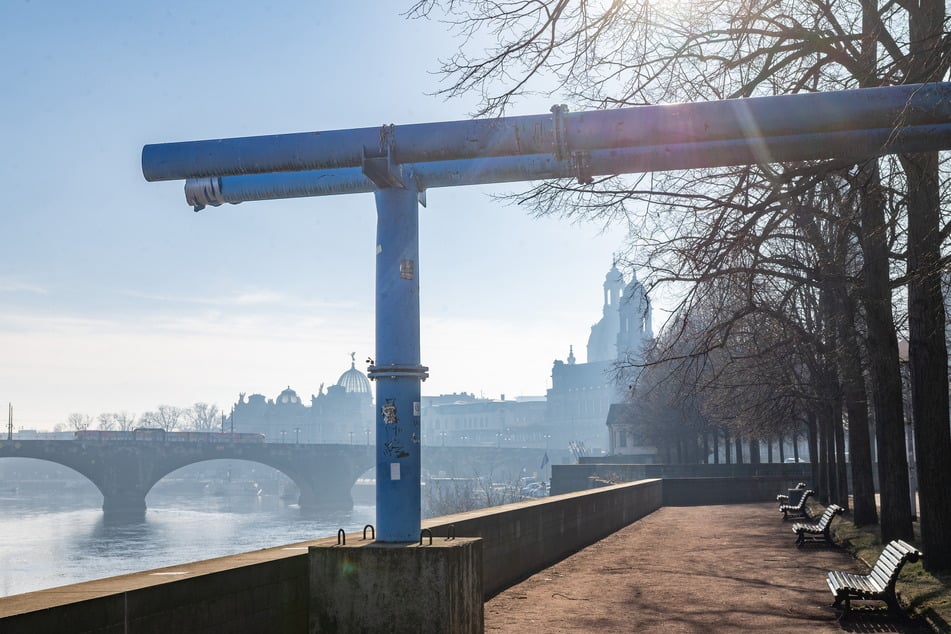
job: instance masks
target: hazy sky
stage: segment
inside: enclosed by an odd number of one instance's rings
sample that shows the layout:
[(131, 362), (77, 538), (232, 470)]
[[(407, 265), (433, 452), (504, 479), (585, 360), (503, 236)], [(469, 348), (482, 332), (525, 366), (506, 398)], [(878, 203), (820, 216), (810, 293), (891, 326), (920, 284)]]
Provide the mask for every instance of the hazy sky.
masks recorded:
[[(141, 175), (140, 152), (145, 143), (462, 119), (474, 103), (430, 96), (438, 88), (437, 59), (454, 53), (458, 43), (442, 24), (405, 21), (398, 13), (405, 3), (389, 0), (247, 2), (165, 0), (153, 3), (94, 0), (6, 0), (0, 4), (0, 183), (4, 192), (0, 230), (0, 403), (13, 402), (16, 427), (50, 428), (74, 411), (88, 415), (123, 410), (139, 414), (160, 404), (186, 406), (201, 400), (228, 410), (241, 391), (274, 396), (289, 384), (307, 401), (321, 383), (332, 384), (349, 367), (352, 350), (362, 371), (373, 350), (375, 208), (372, 194), (244, 204), (192, 212), (184, 201), (181, 182), (147, 184)], [(581, 362), (590, 327), (601, 317), (602, 280), (623, 240), (622, 230), (530, 218), (523, 209), (494, 202), (490, 195), (517, 191), (518, 185), (431, 190), (421, 215), (420, 262), (423, 364), (431, 368), (423, 394), (468, 391), (492, 396), (543, 395), (549, 386), (552, 360), (565, 358), (572, 343)], [(543, 114), (556, 99), (521, 103), (511, 114)]]

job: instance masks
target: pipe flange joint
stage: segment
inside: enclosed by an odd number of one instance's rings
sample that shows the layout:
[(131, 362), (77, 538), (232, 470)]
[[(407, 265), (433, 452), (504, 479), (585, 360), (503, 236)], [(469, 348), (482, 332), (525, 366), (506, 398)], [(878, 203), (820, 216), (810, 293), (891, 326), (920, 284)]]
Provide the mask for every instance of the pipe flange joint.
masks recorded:
[(589, 151), (578, 151), (571, 154), (572, 168), (575, 174), (577, 181), (580, 185), (589, 185), (593, 183), (593, 178), (590, 161), (591, 157)]
[(393, 157), (395, 145), (395, 125), (381, 125), (378, 150), (370, 152), (365, 146), (363, 150), (362, 169), (365, 176), (379, 188), (395, 188), (406, 189), (402, 175), (402, 166), (395, 163)]
[(552, 106), (550, 110), (553, 116), (552, 122), (553, 128), (553, 151), (555, 159), (559, 161), (565, 160), (569, 158), (569, 152), (565, 122), (564, 116), (568, 113), (568, 106), (564, 104)]
[(380, 366), (374, 365), (368, 366), (367, 371), (367, 377), (371, 380), (375, 380), (379, 378), (415, 378), (423, 381), (428, 378), (428, 367), (420, 365), (406, 365), (393, 364)]
[(184, 187), (185, 195), (187, 203), (197, 212), (204, 208), (206, 205), (221, 206), (224, 202), (221, 191), (221, 181), (219, 177), (202, 177), (186, 179)]

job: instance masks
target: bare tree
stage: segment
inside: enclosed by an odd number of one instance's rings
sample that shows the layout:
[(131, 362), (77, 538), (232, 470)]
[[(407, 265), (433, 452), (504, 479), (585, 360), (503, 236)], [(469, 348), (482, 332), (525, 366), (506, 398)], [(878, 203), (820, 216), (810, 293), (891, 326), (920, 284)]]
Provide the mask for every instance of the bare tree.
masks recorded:
[(480, 487), (475, 478), (429, 478), (424, 486), (422, 502), (425, 517), (432, 517), (459, 513), (484, 508), (486, 504), (484, 496), (480, 495)]
[[(921, 536), (926, 556), (923, 564), (929, 570), (951, 569), (951, 545), (946, 538), (951, 532), (951, 472), (945, 463), (951, 452), (951, 425), (949, 420), (948, 359), (945, 334), (946, 318), (941, 286), (941, 276), (945, 265), (941, 251), (946, 234), (941, 223), (941, 179), (938, 153), (901, 155), (901, 163), (908, 182), (908, 250), (907, 257), (909, 324), (909, 359), (911, 374), (912, 404), (921, 495)], [(947, 76), (951, 60), (951, 39), (946, 22), (946, 9), (944, 0), (923, 0), (901, 4), (909, 12), (909, 52), (904, 59), (904, 80), (918, 83), (939, 80)]]
[(113, 413), (102, 413), (98, 416), (99, 426), (99, 430), (113, 430), (117, 428), (116, 415)]
[(112, 415), (116, 425), (121, 431), (130, 431), (134, 429), (136, 420), (136, 416), (124, 410), (123, 411), (117, 412)]
[(159, 405), (156, 410), (143, 413), (139, 421), (140, 425), (146, 427), (156, 427), (161, 428), (168, 432), (173, 431), (177, 429), (183, 417), (183, 409), (169, 405)]
[(202, 402), (198, 402), (189, 408), (183, 409), (183, 415), (187, 422), (188, 428), (195, 431), (207, 432), (220, 431), (221, 419), (221, 413), (219, 409), (216, 405), (212, 405)]
[[(500, 114), (518, 97), (533, 91), (562, 94), (582, 105), (613, 106), (932, 81), (947, 75), (951, 46), (942, 2), (876, 4), (868, 1), (794, 0), (711, 0), (663, 5), (640, 0), (602, 4), (585, 0), (540, 0), (530, 3), (483, 3), (476, 0), (419, 0), (411, 5), (409, 16), (432, 18), (438, 11), (465, 40), (460, 52), (443, 61), (442, 70), (448, 81), (444, 96), (473, 93), (483, 97), (477, 115)], [(857, 347), (844, 325), (826, 330), (828, 342), (862, 351), (871, 381), (879, 455), (883, 539), (912, 536), (895, 319), (893, 314), (890, 237), (902, 232), (903, 213), (914, 243), (908, 246), (909, 331), (912, 340), (913, 396), (920, 472), (929, 474), (929, 483), (922, 487), (922, 532), (928, 568), (951, 567), (951, 544), (937, 536), (951, 528), (951, 500), (939, 492), (951, 489), (951, 473), (939, 467), (949, 453), (948, 408), (927, 395), (947, 392), (943, 301), (937, 281), (943, 261), (939, 250), (948, 230), (940, 224), (940, 192), (947, 186), (934, 157), (903, 157), (901, 165), (873, 161), (850, 172), (858, 197), (857, 235), (862, 249), (860, 311), (854, 314), (862, 340)], [(696, 212), (723, 210), (731, 214), (742, 212), (735, 193), (727, 200), (710, 185), (712, 177), (740, 192), (751, 186), (750, 176), (771, 180), (771, 174), (718, 169), (704, 174), (601, 179), (581, 187), (565, 183), (544, 184), (514, 198), (541, 213), (628, 223), (648, 249), (643, 262), (653, 268), (653, 280), (702, 278), (704, 274), (683, 265), (692, 261), (686, 248), (671, 248), (668, 231), (689, 234), (699, 226), (680, 215), (665, 222), (657, 216), (690, 205)], [(861, 398), (853, 364), (842, 387), (851, 427), (861, 425)], [(890, 198), (899, 204), (890, 208), (882, 184), (882, 169), (887, 180), (900, 171), (908, 197)], [(788, 182), (789, 172), (801, 166), (781, 166), (777, 172)], [(728, 243), (710, 240), (710, 248), (723, 249)]]
[(68, 428), (76, 431), (87, 430), (92, 422), (91, 417), (80, 413), (72, 413), (67, 418), (67, 424)]

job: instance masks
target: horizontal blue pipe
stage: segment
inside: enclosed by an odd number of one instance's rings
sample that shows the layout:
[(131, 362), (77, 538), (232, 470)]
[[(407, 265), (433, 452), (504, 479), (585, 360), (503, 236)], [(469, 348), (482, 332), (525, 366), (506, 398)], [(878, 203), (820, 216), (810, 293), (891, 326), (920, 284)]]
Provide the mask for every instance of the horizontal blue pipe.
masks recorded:
[(416, 124), (147, 145), (142, 150), (142, 169), (146, 180), (155, 181), (231, 175), (355, 167), (361, 165), (365, 155), (381, 156), (390, 148), (392, 161), (398, 164), (554, 153), (561, 159), (571, 152), (686, 143), (701, 143), (734, 139), (787, 136), (916, 125), (951, 123), (951, 83), (928, 84), (704, 102), (634, 107), (622, 109)]
[[(405, 185), (420, 191), (433, 188), (560, 178), (576, 178), (580, 175), (598, 176), (652, 171), (833, 158), (859, 160), (896, 152), (920, 152), (951, 148), (951, 123), (891, 129), (862, 130), (750, 140), (738, 140), (606, 150), (591, 152), (581, 175), (578, 165), (570, 160), (557, 160), (550, 154), (422, 163), (401, 166)], [(220, 177), (216, 179), (193, 179), (186, 182), (186, 198), (189, 204), (197, 207), (249, 201), (372, 192), (378, 188), (357, 168), (336, 169)]]

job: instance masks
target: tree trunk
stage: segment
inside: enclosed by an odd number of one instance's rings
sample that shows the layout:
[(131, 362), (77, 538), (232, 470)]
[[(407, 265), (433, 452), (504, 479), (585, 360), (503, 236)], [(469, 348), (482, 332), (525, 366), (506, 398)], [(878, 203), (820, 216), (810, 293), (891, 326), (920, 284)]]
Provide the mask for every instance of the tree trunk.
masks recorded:
[(750, 437), (749, 441), (749, 464), (761, 464), (760, 447), (760, 442), (758, 438), (754, 437)]
[(837, 485), (835, 491), (837, 502), (845, 511), (849, 511), (849, 494), (848, 477), (845, 450), (845, 437), (844, 433), (841, 402), (837, 402), (834, 407), (833, 430), (835, 445), (835, 465), (836, 481)]
[[(941, 287), (941, 231), (938, 157), (936, 153), (907, 155), (900, 156), (907, 180), (908, 210), (908, 251), (907, 255), (909, 351), (912, 412), (918, 471), (921, 537), (925, 569), (932, 570), (951, 569), (951, 480), (951, 469), (946, 465), (951, 452), (951, 431), (949, 423), (948, 375), (945, 330), (946, 318)], [(909, 58), (906, 72), (909, 83), (940, 80), (947, 71), (948, 62), (943, 59), (945, 0), (920, 0), (909, 7)]]
[(816, 417), (814, 413), (808, 413), (805, 423), (807, 428), (808, 442), (811, 470), (813, 485), (811, 488), (816, 489), (820, 486), (819, 453), (819, 443)]
[(866, 179), (861, 207), (864, 286), (863, 301), (865, 309), (869, 371), (871, 380), (878, 454), (878, 469), (881, 506), (880, 526), (882, 543), (897, 539), (912, 540), (913, 533), (908, 482), (908, 470), (904, 434), (904, 424), (897, 338), (892, 311), (886, 230), (877, 163), (871, 163), (862, 171)]
[(916, 451), (920, 502), (920, 518), (922, 549), (925, 554), (924, 565), (927, 570), (951, 569), (951, 493), (951, 471), (947, 462), (951, 453), (951, 434), (949, 430), (948, 363), (945, 338), (945, 315), (941, 286), (940, 213), (937, 154), (918, 155), (902, 157), (908, 185), (908, 300), (909, 354), (912, 412)]
[(818, 493), (818, 499), (822, 504), (827, 505), (834, 500), (836, 486), (835, 473), (835, 452), (833, 432), (832, 410), (831, 405), (825, 404), (820, 407), (818, 418), (820, 465), (820, 489)]
[[(855, 301), (845, 283), (847, 276), (845, 264), (848, 257), (849, 243), (841, 236), (829, 245), (825, 261), (820, 263), (825, 274), (822, 278), (823, 298), (829, 305), (828, 320), (832, 322), (836, 343), (834, 347), (842, 398), (840, 409), (844, 406), (849, 425), (849, 460), (847, 466), (844, 454), (844, 440), (841, 424), (837, 425), (836, 446), (842, 450), (837, 461), (840, 466), (839, 481), (847, 484), (847, 468), (851, 467), (854, 508), (853, 521), (858, 526), (878, 523), (878, 514), (876, 509), (867, 398), (858, 333), (856, 329), (856, 310)], [(814, 243), (821, 244), (825, 242), (813, 216), (806, 213), (797, 219)], [(847, 508), (848, 488), (843, 487), (839, 495), (840, 504)], [(841, 411), (838, 418), (841, 423)]]
[(849, 450), (849, 467), (851, 471), (853, 503), (852, 514), (854, 525), (861, 526), (878, 523), (878, 514), (875, 502), (874, 481), (866, 388), (861, 365), (858, 335), (855, 329), (855, 307), (851, 298), (844, 294), (844, 288), (838, 296), (840, 300), (839, 341), (841, 348), (839, 356), (840, 371), (842, 376), (844, 401), (848, 422)]

